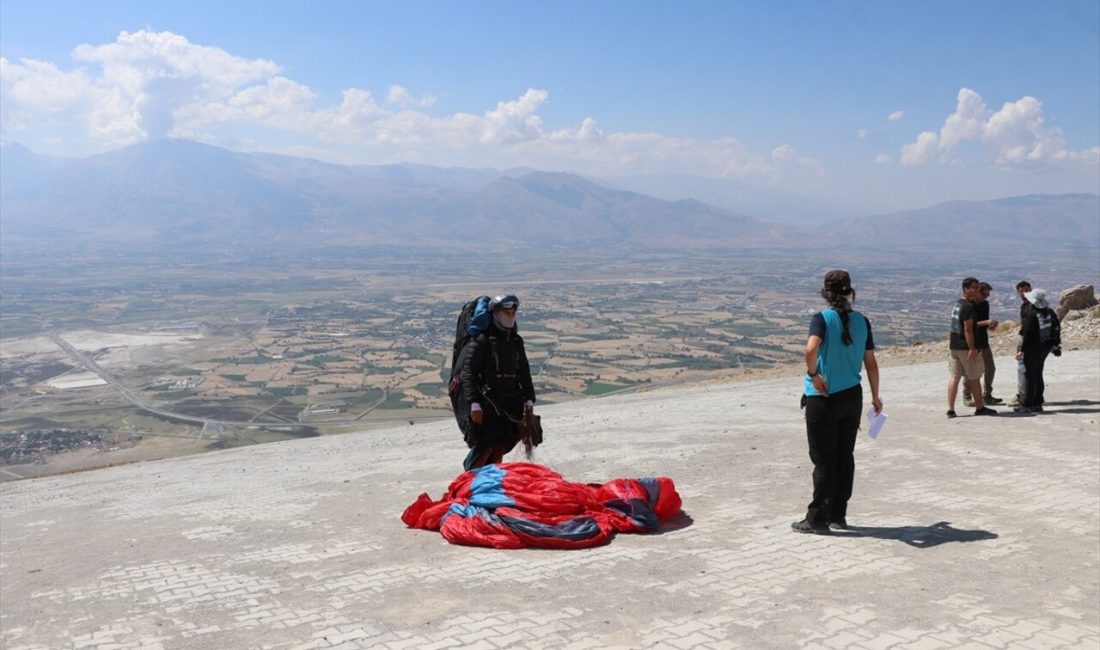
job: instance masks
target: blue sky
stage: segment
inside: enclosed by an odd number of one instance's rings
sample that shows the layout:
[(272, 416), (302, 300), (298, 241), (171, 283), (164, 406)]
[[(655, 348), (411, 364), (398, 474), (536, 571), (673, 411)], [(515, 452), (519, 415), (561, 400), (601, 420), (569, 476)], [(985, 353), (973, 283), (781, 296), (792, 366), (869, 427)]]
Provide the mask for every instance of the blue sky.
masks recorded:
[(520, 165), (601, 176), (692, 175), (860, 206), (868, 211), (919, 207), (951, 199), (981, 199), (1027, 193), (1100, 192), (1100, 2), (624, 2), (442, 2), (111, 2), (4, 1), (0, 6), (0, 136), (42, 153), (85, 156), (165, 135), (194, 139), (242, 151), (273, 151), (348, 163), (420, 162), (441, 165), (509, 167)]

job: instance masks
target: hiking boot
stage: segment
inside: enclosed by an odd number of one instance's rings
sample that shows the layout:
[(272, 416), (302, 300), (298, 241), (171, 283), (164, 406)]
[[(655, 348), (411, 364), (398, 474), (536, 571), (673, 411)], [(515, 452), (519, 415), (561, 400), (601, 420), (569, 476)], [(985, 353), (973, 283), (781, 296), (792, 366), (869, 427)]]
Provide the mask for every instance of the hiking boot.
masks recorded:
[(969, 396), (964, 396), (963, 400), (964, 406), (972, 407), (975, 405), (974, 402), (973, 398)]
[(830, 521), (829, 524), (830, 529), (834, 529), (845, 530), (850, 529), (846, 521), (846, 518), (842, 517), (841, 518), (837, 518)]
[(988, 393), (983, 396), (984, 403), (987, 404), (996, 405), (1005, 403), (1003, 399), (992, 396), (993, 395)]
[(949, 410), (946, 412), (947, 418), (951, 419), (957, 417), (957, 413), (953, 410)]
[(791, 527), (793, 531), (801, 533), (810, 534), (826, 535), (830, 534), (829, 524), (813, 525), (807, 518), (800, 521), (792, 523)]
[(974, 414), (975, 416), (992, 415), (997, 415), (997, 411), (986, 407), (975, 410)]

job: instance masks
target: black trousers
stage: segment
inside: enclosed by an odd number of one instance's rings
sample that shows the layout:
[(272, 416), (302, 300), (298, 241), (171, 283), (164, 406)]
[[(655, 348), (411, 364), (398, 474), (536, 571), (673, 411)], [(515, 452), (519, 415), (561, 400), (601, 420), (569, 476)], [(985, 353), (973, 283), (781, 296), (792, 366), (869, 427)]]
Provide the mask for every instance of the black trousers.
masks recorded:
[[(989, 347), (984, 348), (980, 348), (981, 355), (983, 359), (984, 369), (982, 380), (984, 386), (983, 391), (983, 395), (988, 396), (992, 395), (992, 385), (996, 370), (994, 355)], [(969, 383), (965, 379), (961, 382), (963, 389), (963, 396), (965, 400), (972, 399), (971, 391)]]
[(854, 450), (862, 409), (862, 387), (858, 385), (849, 389), (823, 397), (815, 396), (807, 397), (805, 415), (810, 459), (813, 463), (813, 500), (807, 508), (807, 519), (814, 525), (823, 525), (846, 517), (847, 505), (852, 494), (855, 468)]
[(1022, 404), (1027, 407), (1042, 406), (1044, 402), (1045, 383), (1043, 377), (1043, 372), (1049, 349), (1044, 347), (1041, 348), (1024, 348), (1024, 362), (1026, 390)]

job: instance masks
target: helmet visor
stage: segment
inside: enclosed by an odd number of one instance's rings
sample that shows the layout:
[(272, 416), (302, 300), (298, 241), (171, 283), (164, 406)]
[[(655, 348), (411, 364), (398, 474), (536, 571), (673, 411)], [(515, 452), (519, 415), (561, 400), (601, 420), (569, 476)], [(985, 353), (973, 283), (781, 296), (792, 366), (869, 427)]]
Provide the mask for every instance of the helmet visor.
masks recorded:
[(509, 294), (509, 295), (496, 297), (493, 301), (492, 309), (495, 310), (499, 309), (510, 310), (517, 309), (519, 304), (518, 298), (514, 295)]

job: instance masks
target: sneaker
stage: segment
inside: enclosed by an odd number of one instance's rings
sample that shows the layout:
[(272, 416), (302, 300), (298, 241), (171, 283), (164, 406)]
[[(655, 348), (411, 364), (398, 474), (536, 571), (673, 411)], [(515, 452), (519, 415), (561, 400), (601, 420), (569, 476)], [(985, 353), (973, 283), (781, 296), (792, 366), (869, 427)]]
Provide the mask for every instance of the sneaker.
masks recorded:
[(841, 517), (842, 518), (835, 519), (829, 522), (829, 527), (832, 529), (847, 530), (849, 527), (847, 523), (845, 518)]
[(983, 399), (985, 404), (990, 404), (994, 405), (1003, 404), (1004, 400), (1000, 398), (995, 397), (990, 394), (984, 394)]
[(982, 407), (984, 408), (976, 409), (974, 414), (975, 416), (992, 415), (997, 415), (997, 411), (986, 407)]
[(1023, 414), (1031, 413), (1031, 408), (1021, 405), (1014, 407), (1012, 412)]
[(956, 418), (957, 416), (956, 412), (953, 410), (948, 410), (946, 413), (948, 419)]
[(968, 396), (964, 396), (963, 400), (964, 406), (972, 407), (975, 405), (974, 402), (973, 398)]
[(806, 518), (802, 520), (791, 524), (792, 530), (799, 533), (825, 535), (831, 534), (828, 524), (816, 526), (810, 523)]
[(1013, 398), (1011, 402), (1009, 402), (1008, 406), (1013, 407), (1022, 406), (1022, 403), (1019, 397), (1020, 396), (1017, 396)]

